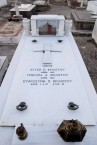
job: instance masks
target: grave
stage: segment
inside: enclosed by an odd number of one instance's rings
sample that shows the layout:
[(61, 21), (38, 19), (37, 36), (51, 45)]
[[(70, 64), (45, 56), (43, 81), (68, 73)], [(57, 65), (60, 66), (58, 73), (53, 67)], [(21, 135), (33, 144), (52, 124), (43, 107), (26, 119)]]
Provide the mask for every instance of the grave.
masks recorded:
[[(0, 142), (5, 145), (5, 140), (7, 143), (7, 145), (23, 145), (21, 144), (30, 145), (38, 144), (41, 145), (45, 144), (62, 145), (96, 145), (97, 137), (96, 138), (97, 126), (97, 95), (94, 88), (84, 63), (77, 46), (72, 35), (70, 31), (66, 32), (66, 21), (63, 15), (35, 15), (31, 17), (31, 35), (23, 35), (8, 70), (1, 87), (2, 93), (1, 92), (0, 111), (0, 126), (5, 126), (0, 128), (1, 132), (7, 137), (3, 139), (1, 134)], [(86, 136), (82, 142), (64, 142), (57, 133), (56, 131), (60, 123), (64, 120), (70, 120), (73, 119), (77, 119), (83, 123), (86, 126), (87, 130)], [(16, 134), (16, 130), (20, 123), (24, 124), (28, 133), (28, 137), (23, 141), (19, 140)], [(70, 102), (74, 102), (78, 106), (77, 110), (70, 110), (68, 106)], [(26, 108), (21, 108), (25, 110), (20, 112), (21, 107), (18, 105), (22, 102), (26, 102)], [(45, 33), (44, 33), (40, 33), (42, 27), (42, 32), (43, 32), (43, 26), (45, 29)], [(54, 30), (57, 33), (53, 33)]]
[[(35, 11), (35, 5), (27, 4), (20, 4), (22, 5), (18, 6), (19, 12), (22, 16), (23, 15), (24, 18), (30, 18), (32, 14), (33, 14), (37, 13)], [(10, 10), (11, 16), (15, 15), (15, 7)]]
[(20, 40), (22, 33), (22, 27), (23, 29), (22, 24), (21, 22), (7, 22), (1, 26), (0, 29), (0, 41), (3, 43), (13, 43), (18, 44)]
[(71, 14), (72, 17), (74, 21), (75, 26), (78, 31), (78, 29), (81, 30), (93, 30), (94, 25), (95, 23), (95, 19), (96, 21), (95, 17), (93, 17), (89, 11), (83, 10), (74, 10)]
[(46, 11), (50, 8), (49, 4), (49, 0), (45, 1), (46, 0), (37, 0), (32, 3), (35, 5), (36, 5), (36, 12)]

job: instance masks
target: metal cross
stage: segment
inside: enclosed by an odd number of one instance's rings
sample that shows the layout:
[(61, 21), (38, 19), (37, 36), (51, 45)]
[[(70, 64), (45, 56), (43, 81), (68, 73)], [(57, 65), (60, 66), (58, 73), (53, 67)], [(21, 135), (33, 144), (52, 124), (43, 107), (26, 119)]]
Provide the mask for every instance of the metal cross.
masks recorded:
[(49, 50), (39, 50), (37, 51), (33, 51), (36, 52), (41, 52), (45, 53), (46, 51), (53, 52), (61, 52), (63, 51), (59, 51)]

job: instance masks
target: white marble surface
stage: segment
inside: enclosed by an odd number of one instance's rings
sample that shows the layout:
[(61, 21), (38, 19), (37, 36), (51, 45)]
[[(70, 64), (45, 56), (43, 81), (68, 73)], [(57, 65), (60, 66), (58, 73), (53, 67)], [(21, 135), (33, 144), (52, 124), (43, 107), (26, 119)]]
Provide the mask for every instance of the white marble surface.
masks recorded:
[(7, 1), (5, 0), (0, 0), (0, 7), (7, 5)]
[(22, 4), (18, 7), (19, 9), (26, 8), (26, 9), (33, 5), (29, 4)]
[(87, 10), (90, 11), (95, 12), (97, 15), (97, 1), (88, 1)]
[[(96, 123), (97, 121), (97, 95), (95, 91), (92, 83), (90, 78), (83, 61), (80, 55), (80, 53), (72, 36), (73, 35), (69, 35), (68, 38), (69, 42), (70, 40), (70, 45), (72, 46), (72, 50), (75, 55), (76, 63), (78, 64), (80, 73), (83, 78), (84, 78), (83, 81), (85, 88), (86, 88), (89, 99), (90, 105), (91, 103), (92, 110), (95, 117)], [(1, 93), (0, 98), (1, 102), (0, 100), (0, 114), (2, 113), (4, 106), (4, 105), (6, 101), (7, 95), (11, 86), (11, 83), (13, 79), (17, 66), (20, 57), (22, 52), (24, 42), (26, 39), (26, 37), (23, 37), (18, 47), (11, 63), (9, 68), (2, 85), (0, 93)], [(10, 127), (0, 127), (0, 143), (2, 143), (2, 145), (11, 145), (12, 141), (13, 131), (14, 133), (14, 128)], [(87, 132), (85, 137), (83, 141), (84, 143), (84, 145), (97, 145), (97, 125), (95, 126), (87, 126)]]
[[(28, 5), (29, 4), (25, 5), (27, 4), (23, 4), (17, 8), (19, 8), (19, 11), (28, 11), (28, 12), (35, 8), (35, 5), (30, 5), (32, 4)], [(11, 11), (15, 11), (15, 7), (11, 9), (9, 10)]]
[[(90, 104), (88, 100), (88, 96), (83, 83), (83, 79), (81, 76), (77, 66), (75, 57), (72, 51), (72, 48), (68, 40), (68, 36), (64, 36), (63, 38), (58, 37), (64, 41), (62, 43), (58, 43), (58, 39), (54, 36), (49, 37), (45, 35), (45, 43), (44, 41), (44, 37), (39, 37), (35, 38), (35, 36), (33, 39), (37, 39), (37, 43), (32, 43), (32, 38), (28, 38), (25, 43), (24, 46), (21, 56), (11, 88), (5, 106), (1, 119), (1, 122), (18, 124), (19, 122), (23, 122), (26, 124), (35, 124), (33, 123), (40, 124), (40, 123), (47, 124), (60, 124), (61, 121), (65, 118), (68, 120), (73, 119), (77, 119), (81, 121), (84, 125), (95, 125), (95, 121), (91, 108)], [(23, 102), (24, 101), (28, 104), (28, 109), (23, 112), (19, 111), (16, 110), (16, 106), (21, 102)], [(75, 111), (72, 111), (67, 108), (69, 102), (74, 102), (79, 105), (79, 109)], [(52, 67), (43, 67), (43, 63), (52, 63)], [(38, 50), (40, 49), (46, 51), (45, 53), (41, 52), (33, 52)], [(41, 69), (40, 71), (36, 71), (36, 70), (31, 71), (32, 68), (37, 69)], [(36, 83), (29, 83), (29, 81), (36, 81), (38, 82)], [(37, 83), (41, 80), (41, 81), (45, 81), (45, 83)], [(34, 74), (40, 75), (42, 76), (37, 76)], [(53, 82), (57, 80), (57, 83)], [(56, 72), (56, 69), (60, 69), (58, 70)], [(51, 81), (48, 83), (49, 79)], [(57, 52), (55, 51), (60, 51), (61, 52)], [(59, 76), (54, 76), (54, 75), (58, 75)], [(47, 76), (47, 77), (45, 80), (46, 75)], [(38, 88), (38, 92), (37, 94), (37, 90)], [(33, 77), (30, 76), (33, 75)], [(25, 60), (25, 65), (24, 63)], [(53, 78), (52, 76), (53, 73)], [(54, 101), (57, 100), (56, 102)], [(88, 115), (89, 112), (89, 117)]]
[(51, 14), (47, 15), (42, 14), (40, 15), (33, 15), (32, 14), (31, 19), (40, 20), (64, 20), (65, 19), (63, 15), (49, 15)]
[[(18, 46), (14, 56), (13, 57), (9, 68), (3, 82), (1, 87), (0, 88), (0, 118), (7, 98), (7, 95), (9, 91), (11, 85), (12, 79), (13, 81), (14, 74), (16, 70), (19, 59), (22, 51), (23, 45), (24, 42), (26, 38), (24, 36)], [(5, 145), (10, 145), (12, 144), (12, 140), (14, 131), (14, 127), (0, 127), (0, 144)]]
[(35, 5), (45, 5), (46, 3), (46, 1), (42, 0), (37, 0), (32, 3)]

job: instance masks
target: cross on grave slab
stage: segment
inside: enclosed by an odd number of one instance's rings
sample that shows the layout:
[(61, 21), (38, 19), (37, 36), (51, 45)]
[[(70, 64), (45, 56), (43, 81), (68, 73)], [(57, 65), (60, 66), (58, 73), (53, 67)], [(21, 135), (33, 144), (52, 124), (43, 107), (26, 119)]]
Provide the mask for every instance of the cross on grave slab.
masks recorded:
[(33, 52), (42, 52), (43, 54), (42, 63), (45, 64), (51, 64), (52, 62), (52, 54), (51, 53), (53, 52), (58, 53), (59, 51), (59, 53), (63, 51), (58, 50), (54, 50), (52, 49), (52, 45), (51, 44), (45, 45), (45, 43), (43, 49), (34, 50)]
[(21, 4), (17, 1), (19, 0), (14, 0), (12, 3), (15, 7), (16, 16), (20, 16), (19, 10), (18, 6)]

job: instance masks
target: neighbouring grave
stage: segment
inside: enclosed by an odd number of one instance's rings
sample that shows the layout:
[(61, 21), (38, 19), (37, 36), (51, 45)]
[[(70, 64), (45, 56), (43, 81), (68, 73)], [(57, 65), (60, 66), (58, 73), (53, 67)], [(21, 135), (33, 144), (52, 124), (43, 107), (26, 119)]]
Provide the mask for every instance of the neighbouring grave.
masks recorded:
[(15, 44), (19, 43), (21, 37), (22, 31), (22, 23), (20, 22), (7, 22), (1, 26), (0, 29), (0, 41), (3, 43), (17, 43)]
[[(33, 14), (37, 13), (35, 11), (35, 5), (27, 4), (20, 4), (22, 5), (18, 6), (19, 12), (22, 16), (23, 15), (24, 18), (30, 18), (32, 14)], [(15, 15), (16, 11), (15, 13), (15, 7), (10, 10), (11, 14), (11, 16)]]
[(45, 1), (46, 0), (37, 0), (32, 3), (35, 5), (36, 5), (36, 12), (39, 12), (46, 11), (50, 8), (49, 4), (49, 0)]
[(72, 19), (73, 18), (76, 29), (83, 30), (93, 30), (93, 29), (95, 22), (96, 19), (92, 17), (91, 13), (89, 11), (83, 10), (74, 10), (71, 15), (72, 15)]

